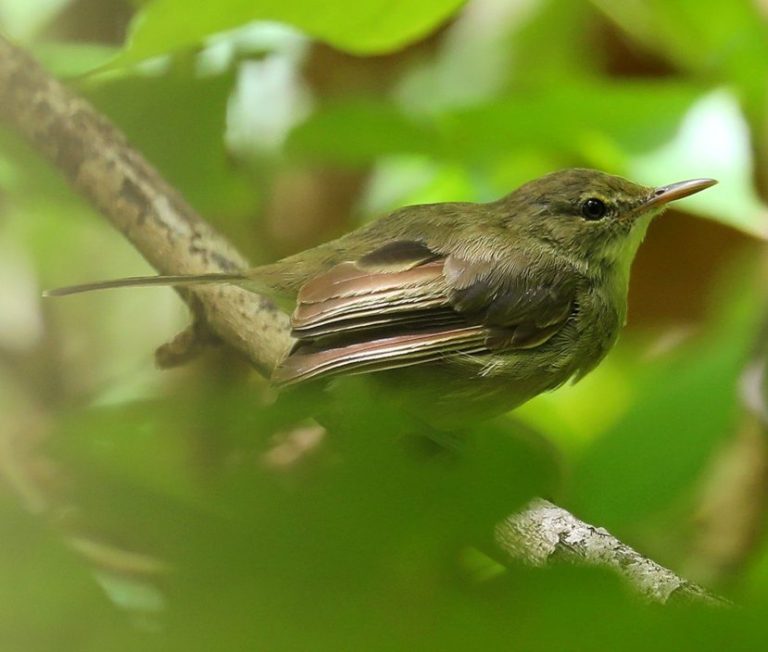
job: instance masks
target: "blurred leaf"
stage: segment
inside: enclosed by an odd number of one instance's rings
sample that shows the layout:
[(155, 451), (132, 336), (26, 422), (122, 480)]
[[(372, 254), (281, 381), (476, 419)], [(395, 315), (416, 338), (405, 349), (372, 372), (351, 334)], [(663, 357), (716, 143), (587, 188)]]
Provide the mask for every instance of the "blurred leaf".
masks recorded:
[(734, 97), (725, 90), (717, 90), (699, 99), (688, 111), (675, 138), (653, 151), (636, 156), (630, 162), (631, 176), (641, 182), (657, 185), (684, 178), (709, 177), (719, 180), (719, 185), (705, 193), (686, 200), (677, 206), (681, 209), (718, 221), (761, 238), (768, 238), (768, 209), (760, 200), (754, 187), (752, 175), (753, 159), (749, 129)]
[(186, 2), (182, 0), (154, 0), (141, 11), (133, 24), (127, 47), (113, 64), (126, 65), (146, 58), (200, 45), (208, 36), (258, 20), (283, 22), (294, 26), (310, 35), (339, 49), (359, 54), (378, 54), (396, 50), (423, 36), (450, 17), (463, 4), (463, 0), (414, 0), (395, 2), (384, 0), (371, 0), (362, 3), (349, 0), (333, 0), (322, 5), (322, 11), (312, 0), (222, 0), (214, 4)]
[(0, 0), (0, 29), (14, 39), (22, 41), (30, 41), (50, 23), (51, 19), (69, 4), (72, 0)]
[(0, 558), (0, 638), (3, 650), (41, 652), (66, 649), (87, 651), (136, 649), (143, 637), (129, 626), (126, 618), (109, 602), (85, 564), (58, 539), (28, 515), (10, 506), (4, 496), (0, 498), (0, 534), (4, 543), (4, 553)]
[(545, 0), (533, 3), (527, 8), (534, 13), (511, 37), (513, 52), (509, 74), (517, 87), (552, 87), (562, 85), (568, 86), (577, 82), (595, 80), (595, 69), (600, 63), (600, 53), (595, 46), (594, 24), (595, 10), (589, 3), (582, 0)]
[(364, 165), (381, 156), (406, 153), (436, 153), (438, 148), (437, 135), (433, 127), (398, 111), (392, 104), (358, 100), (327, 106), (316, 112), (306, 121), (292, 131), (286, 145), (288, 153), (298, 158), (318, 162), (324, 161), (352, 165)]
[(687, 85), (663, 83), (566, 85), (509, 96), (470, 108), (444, 111), (430, 117), (405, 115), (391, 105), (355, 102), (324, 107), (291, 134), (288, 143), (289, 151), (307, 158), (359, 163), (393, 153), (417, 153), (446, 157), (465, 162), (486, 161), (504, 157), (516, 149), (550, 150), (590, 155), (602, 140), (612, 140), (625, 157), (657, 146), (671, 138), (684, 113), (696, 97), (696, 89)]
[(628, 34), (668, 57), (681, 68), (734, 84), (752, 101), (764, 96), (766, 70), (768, 65), (768, 27), (761, 12), (760, 3), (743, 0), (722, 3), (717, 0), (653, 0), (649, 2), (611, 2), (607, 0), (592, 0), (597, 5)]
[(682, 115), (696, 96), (696, 89), (686, 84), (636, 82), (616, 84), (608, 83), (565, 85), (500, 98), (486, 105), (447, 113), (440, 117), (440, 125), (453, 155), (471, 159), (498, 156), (510, 148), (527, 147), (577, 153), (588, 156), (594, 149), (594, 144), (606, 138), (614, 142), (627, 156), (662, 143), (672, 135)]
[(76, 77), (87, 73), (103, 65), (115, 57), (117, 51), (115, 47), (101, 44), (91, 43), (57, 41), (59, 42), (45, 42), (35, 45), (34, 54), (48, 71), (58, 77)]
[[(247, 552), (247, 540), (233, 550), (226, 539), (224, 547), (212, 546), (200, 563), (180, 569), (171, 604), (167, 626), (160, 635), (163, 650), (203, 651), (221, 646), (227, 649), (311, 650), (419, 650), (464, 651), (468, 649), (545, 651), (558, 650), (621, 650), (625, 652), (646, 652), (650, 647), (661, 652), (745, 650), (761, 649), (765, 642), (761, 602), (749, 609), (719, 610), (691, 605), (674, 605), (653, 608), (636, 602), (613, 574), (597, 569), (559, 567), (548, 569), (513, 568), (494, 580), (472, 584), (455, 574), (439, 577), (423, 575), (419, 566), (401, 569), (393, 565), (384, 577), (352, 573), (330, 584), (310, 574), (303, 581), (280, 568), (273, 568)], [(264, 570), (275, 571), (265, 583)], [(224, 559), (234, 563), (221, 566)]]
[[(514, 153), (538, 152), (569, 153), (572, 160), (583, 160), (653, 186), (698, 176), (716, 177), (721, 185), (680, 205), (695, 214), (719, 221), (759, 237), (768, 237), (768, 211), (756, 195), (751, 179), (752, 158), (747, 125), (733, 99), (726, 92), (716, 92), (697, 99), (698, 89), (676, 83), (634, 83), (567, 85), (541, 92), (523, 93), (465, 109), (443, 110), (434, 116), (410, 115), (390, 104), (350, 100), (323, 107), (290, 133), (287, 151), (298, 159), (358, 166), (395, 154), (419, 154), (433, 161), (496, 164)], [(563, 107), (567, 107), (568, 120), (561, 119)]]
[(234, 83), (234, 76), (230, 74), (202, 77), (195, 77), (188, 73), (172, 71), (166, 75), (113, 77), (89, 83), (84, 90), (90, 99), (125, 131), (131, 141), (201, 213), (221, 215), (249, 213), (254, 207), (254, 191), (230, 159), (224, 145), (224, 134), (227, 102)]
[(161, 405), (149, 403), (137, 403), (124, 406), (94, 408), (60, 423), (60, 431), (51, 447), (58, 459), (67, 461), (69, 467), (87, 475), (95, 473), (178, 499), (188, 499), (197, 493), (190, 465), (189, 452), (190, 437), (184, 437), (180, 431), (183, 415), (172, 411), (163, 411)]
[(397, 98), (407, 108), (431, 112), (448, 107), (465, 106), (492, 99), (516, 89), (557, 87), (595, 79), (594, 67), (599, 61), (592, 26), (596, 9), (582, 0), (511, 2), (485, 0), (471, 3), (441, 41), (434, 55), (421, 58), (406, 69), (397, 87)]
[(739, 412), (737, 385), (750, 347), (757, 320), (753, 310), (754, 300), (748, 289), (738, 296), (731, 296), (718, 325), (670, 358), (652, 366), (638, 384), (633, 405), (624, 416), (589, 448), (575, 470), (574, 492), (581, 511), (587, 520), (596, 519), (610, 527), (628, 528), (673, 505), (695, 483), (716, 447), (733, 432)]
[[(360, 609), (391, 614), (406, 600), (415, 609), (422, 600), (440, 605), (442, 591), (454, 583), (460, 551), (467, 545), (487, 543), (495, 523), (536, 494), (552, 492), (554, 473), (549, 451), (504, 423), (472, 429), (471, 436), (456, 440), (456, 450), (429, 442), (423, 434), (441, 436), (387, 408), (371, 394), (369, 385), (352, 380), (325, 397), (321, 412), (330, 430), (319, 448), (286, 468), (266, 465), (262, 454), (273, 445), (275, 432), (290, 428), (299, 404), (312, 407), (313, 397), (304, 395), (269, 408), (255, 409), (249, 391), (204, 393), (158, 404), (87, 410), (57, 434), (50, 450), (77, 478), (76, 503), (101, 535), (172, 564), (174, 571), (169, 587), (170, 632), (182, 638), (195, 629), (189, 615), (204, 608), (203, 622), (216, 633), (238, 622), (229, 635), (238, 638), (254, 631), (241, 621), (247, 612), (254, 621), (302, 639), (306, 631), (290, 627), (295, 617), (305, 612), (304, 625), (333, 637), (328, 621), (343, 623)], [(258, 635), (270, 639), (272, 628)], [(322, 596), (338, 596), (328, 602)]]
[[(626, 413), (627, 409), (634, 403), (635, 379), (639, 362), (632, 356), (632, 351), (619, 346), (592, 372), (576, 384), (569, 383), (559, 388), (556, 392), (541, 394), (515, 410), (514, 416), (531, 425), (564, 448), (566, 452), (578, 450), (613, 427)], [(595, 410), (595, 404), (599, 400), (601, 409)]]

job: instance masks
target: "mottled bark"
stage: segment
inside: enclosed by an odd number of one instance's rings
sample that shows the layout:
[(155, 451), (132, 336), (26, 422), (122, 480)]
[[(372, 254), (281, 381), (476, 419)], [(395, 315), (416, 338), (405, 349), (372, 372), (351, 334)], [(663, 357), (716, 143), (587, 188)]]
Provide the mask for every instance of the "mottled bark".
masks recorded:
[[(122, 133), (88, 103), (49, 75), (26, 53), (0, 36), (0, 117), (19, 132), (65, 175), (74, 188), (87, 198), (138, 250), (159, 273), (190, 274), (229, 271), (248, 267), (248, 263), (235, 247), (208, 225), (138, 152), (130, 147)], [(282, 357), (290, 342), (287, 317), (267, 299), (235, 287), (221, 285), (180, 292), (192, 309), (197, 322), (193, 329), (162, 350), (159, 361), (168, 365), (184, 359), (196, 347), (203, 332), (208, 331), (243, 353), (266, 376)], [(182, 344), (192, 347), (183, 351)]]
[(583, 522), (565, 510), (545, 500), (537, 499), (531, 503), (525, 511), (511, 516), (497, 527), (496, 540), (499, 546), (512, 557), (536, 565), (544, 565), (557, 560), (612, 569), (624, 577), (632, 588), (650, 601), (661, 603), (684, 600), (722, 606), (729, 605), (727, 601), (710, 593), (705, 589), (678, 576), (670, 570), (645, 557), (617, 539), (604, 529)]

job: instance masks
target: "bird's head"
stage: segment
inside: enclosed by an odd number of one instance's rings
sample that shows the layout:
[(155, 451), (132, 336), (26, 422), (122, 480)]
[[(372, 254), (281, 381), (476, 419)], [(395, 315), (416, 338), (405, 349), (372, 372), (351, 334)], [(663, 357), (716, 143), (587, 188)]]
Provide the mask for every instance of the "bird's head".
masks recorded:
[(657, 187), (646, 187), (596, 170), (576, 168), (558, 171), (525, 184), (502, 201), (511, 227), (524, 230), (526, 235), (590, 263), (612, 263), (631, 260), (644, 235), (650, 220), (664, 210), (670, 202), (694, 194), (717, 183), (714, 179), (693, 179)]

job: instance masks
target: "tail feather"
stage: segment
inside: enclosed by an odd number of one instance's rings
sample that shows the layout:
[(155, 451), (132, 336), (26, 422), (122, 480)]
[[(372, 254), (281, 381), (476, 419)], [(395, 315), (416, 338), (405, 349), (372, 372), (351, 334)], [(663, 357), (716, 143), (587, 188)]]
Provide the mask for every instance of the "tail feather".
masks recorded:
[(249, 279), (245, 272), (234, 272), (232, 273), (214, 273), (195, 275), (179, 275), (130, 277), (68, 286), (44, 291), (42, 296), (49, 297), (57, 297), (99, 290), (126, 287), (173, 286), (181, 286), (220, 283), (236, 283)]

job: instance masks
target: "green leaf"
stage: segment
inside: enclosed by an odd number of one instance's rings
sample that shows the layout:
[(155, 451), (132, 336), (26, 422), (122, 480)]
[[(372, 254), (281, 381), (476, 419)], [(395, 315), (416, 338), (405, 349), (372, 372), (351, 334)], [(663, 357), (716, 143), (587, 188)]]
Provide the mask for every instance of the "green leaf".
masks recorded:
[(49, 72), (59, 77), (74, 77), (85, 74), (106, 64), (116, 56), (117, 48), (113, 46), (92, 43), (59, 41), (53, 42), (42, 42), (34, 47), (34, 53)]
[(365, 165), (380, 156), (408, 153), (424, 153), (437, 154), (439, 149), (438, 135), (432, 127), (408, 116), (390, 104), (358, 100), (351, 100), (344, 103), (326, 106), (292, 131), (287, 142), (286, 147), (290, 155), (306, 160), (318, 162), (329, 161), (351, 165)]
[(394, 51), (422, 37), (447, 19), (463, 4), (463, 0), (369, 0), (365, 2), (350, 0), (335, 0), (319, 5), (311, 0), (224, 0), (214, 3), (190, 3), (183, 0), (156, 0), (144, 8), (133, 23), (127, 47), (114, 64), (130, 64), (147, 58), (197, 46), (213, 34), (239, 27), (253, 21), (275, 21), (289, 24), (339, 49), (358, 54), (378, 54)]
[(653, 151), (633, 157), (630, 163), (630, 176), (638, 181), (653, 185), (677, 181), (683, 178), (710, 177), (719, 180), (719, 185), (707, 192), (687, 199), (676, 207), (722, 223), (763, 239), (768, 238), (768, 209), (759, 197), (753, 183), (753, 158), (750, 132), (736, 98), (723, 89), (710, 93), (697, 100), (684, 117), (676, 136)]
[(229, 74), (197, 78), (180, 70), (156, 77), (130, 76), (105, 78), (89, 85), (84, 90), (95, 105), (119, 125), (131, 142), (201, 213), (210, 215), (247, 214), (253, 210), (255, 194), (252, 186), (232, 163), (224, 143), (225, 123), (227, 102), (234, 85), (234, 76)]
[(622, 153), (631, 154), (661, 144), (673, 134), (683, 114), (695, 97), (695, 88), (687, 84), (642, 82), (638, 83), (603, 83), (569, 84), (503, 97), (484, 105), (448, 113), (442, 116), (441, 125), (448, 141), (449, 150), (459, 156), (477, 158), (502, 155), (512, 147), (547, 149), (590, 157), (602, 141), (611, 141)]
[(511, 151), (526, 149), (562, 152), (591, 157), (604, 148), (606, 142), (621, 153), (621, 158), (659, 146), (672, 137), (682, 117), (697, 95), (697, 90), (690, 85), (669, 83), (594, 83), (570, 84), (506, 96), (468, 108), (448, 109), (438, 113), (428, 123), (424, 116), (411, 116), (392, 104), (365, 102), (355, 100), (323, 107), (291, 134), (288, 144), (291, 151), (307, 158), (346, 162), (367, 162), (378, 156), (400, 153), (416, 153), (446, 157), (465, 162), (482, 162), (506, 158)]
[(588, 449), (574, 472), (575, 495), (582, 515), (588, 520), (597, 520), (617, 529), (634, 527), (675, 504), (696, 482), (718, 445), (734, 433), (739, 414), (738, 384), (756, 328), (755, 304), (760, 303), (749, 286), (734, 287), (727, 303), (718, 307), (718, 324), (703, 333), (673, 357), (658, 361), (638, 383), (633, 405), (626, 414)]
[(607, 0), (592, 0), (595, 4), (629, 36), (638, 40), (646, 47), (656, 50), (679, 67), (697, 74), (705, 74), (708, 79), (735, 83), (745, 95), (751, 98), (762, 97), (768, 56), (768, 31), (758, 3), (741, 0), (725, 3), (714, 0), (652, 0), (648, 2), (611, 2)]
[(64, 541), (37, 519), (11, 503), (5, 495), (0, 500), (0, 531), (4, 544), (4, 553), (0, 558), (0, 637), (4, 651), (27, 650), (40, 652), (74, 648), (86, 652), (105, 649), (120, 650), (147, 648), (145, 638), (127, 624), (127, 620), (105, 596), (87, 564), (65, 545)]

